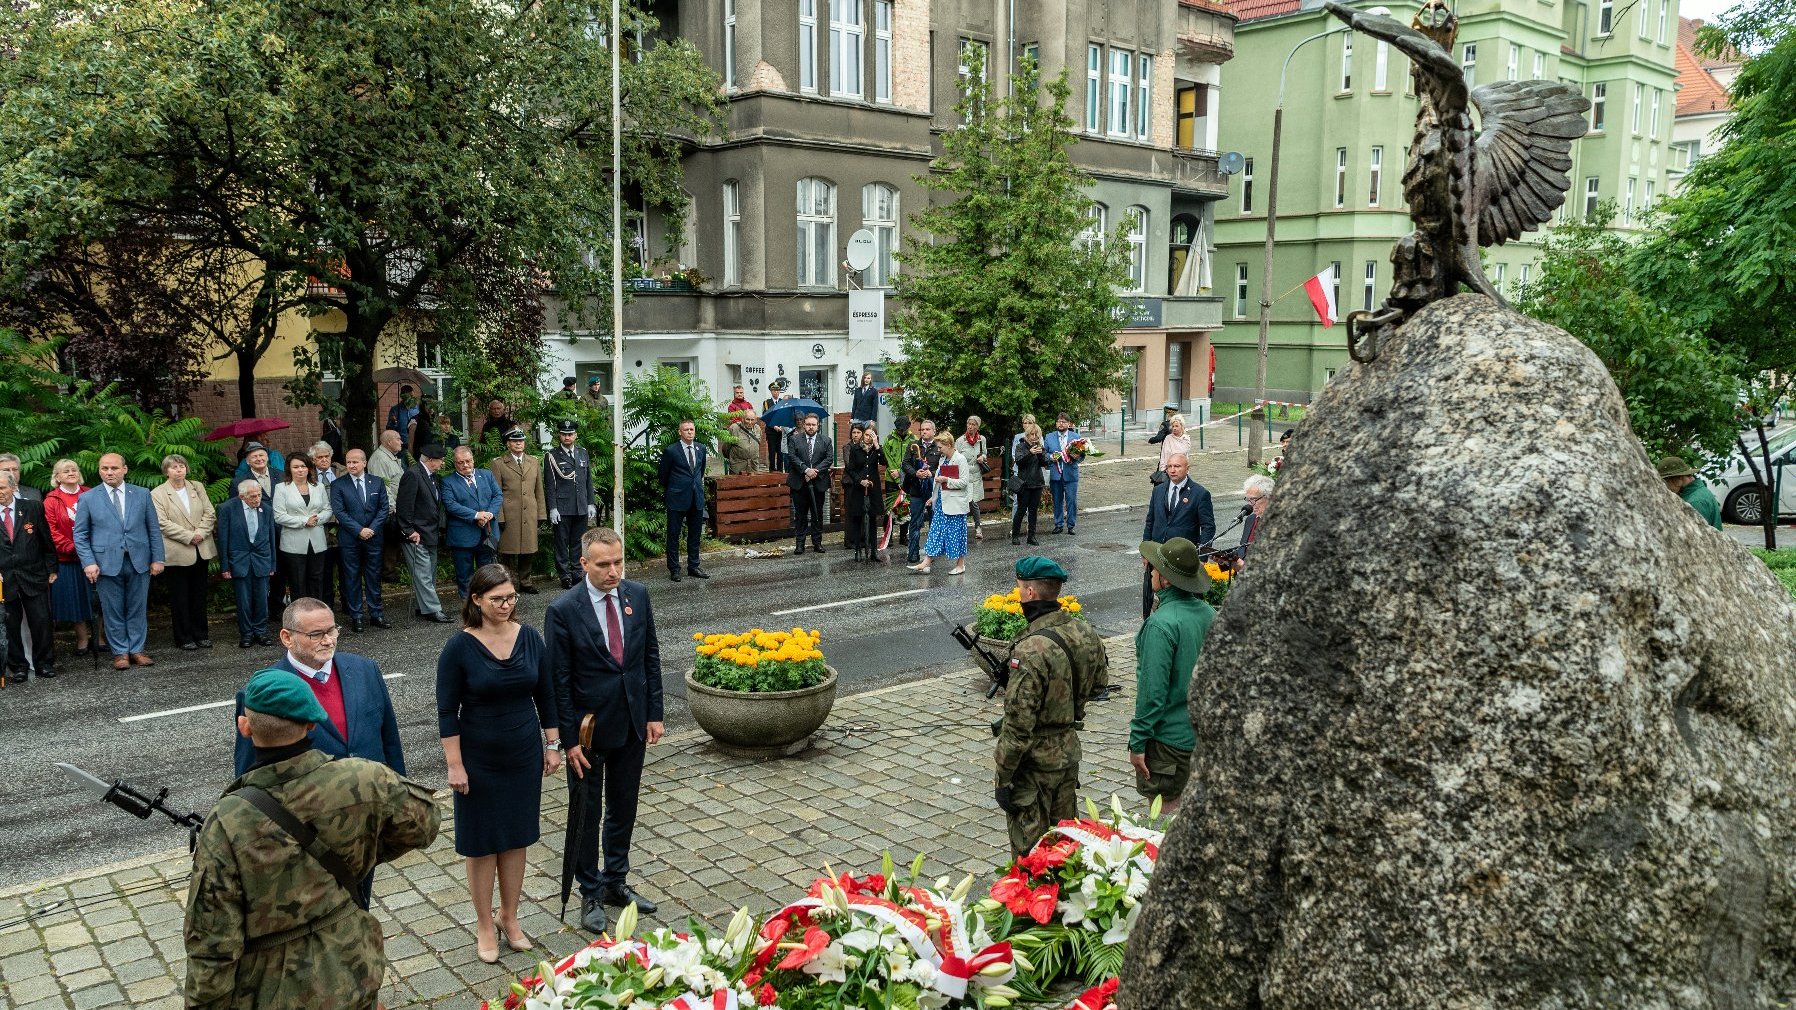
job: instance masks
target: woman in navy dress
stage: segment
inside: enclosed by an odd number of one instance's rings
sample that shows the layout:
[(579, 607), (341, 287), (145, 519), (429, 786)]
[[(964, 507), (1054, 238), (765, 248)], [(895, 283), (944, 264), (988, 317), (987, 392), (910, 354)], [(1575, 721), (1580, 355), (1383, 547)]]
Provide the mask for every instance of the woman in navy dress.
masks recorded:
[(516, 621), (517, 592), (512, 575), (502, 564), (488, 564), (473, 573), (463, 611), (463, 632), (450, 638), (439, 657), (437, 683), (439, 725), (453, 796), (456, 853), (463, 855), (476, 918), (477, 954), (486, 964), (498, 961), (498, 941), (491, 899), (496, 876), (499, 893), (498, 923), (511, 950), (531, 950), (531, 943), (517, 924), (526, 848), (539, 839), (541, 779), (559, 769), (561, 753), (547, 652), (539, 631)]

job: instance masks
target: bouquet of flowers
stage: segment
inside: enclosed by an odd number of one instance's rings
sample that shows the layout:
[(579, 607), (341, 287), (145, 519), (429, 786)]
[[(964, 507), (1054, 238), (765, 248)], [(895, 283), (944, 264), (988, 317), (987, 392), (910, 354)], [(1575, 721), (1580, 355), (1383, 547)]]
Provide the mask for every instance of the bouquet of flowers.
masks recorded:
[(1205, 562), (1204, 567), (1211, 581), (1210, 587), (1202, 597), (1213, 607), (1220, 607), (1230, 591), (1232, 577), (1234, 573), (1232, 567), (1222, 565), (1215, 562)]
[(696, 925), (690, 934), (658, 929), (637, 940), (632, 938), (638, 915), (633, 904), (618, 919), (616, 936), (605, 936), (553, 966), (539, 962), (537, 974), (513, 983), (503, 1005), (506, 1010), (571, 1010), (583, 1007), (621, 1007), (627, 1005), (674, 1010), (749, 1010), (756, 1005), (756, 996), (740, 981), (760, 948), (748, 909), (740, 909), (722, 937), (709, 937)]
[(707, 686), (727, 690), (762, 692), (797, 690), (821, 683), (828, 676), (823, 654), (819, 648), (820, 632), (795, 627), (789, 632), (752, 629), (745, 633), (693, 633), (697, 658), (693, 673), (695, 680)]
[[(1024, 618), (1018, 590), (1014, 586), (1008, 593), (988, 595), (982, 602), (976, 615), (975, 630), (977, 634), (990, 638), (1004, 640), (1013, 640), (1022, 634), (1028, 623)], [(1083, 620), (1082, 605), (1074, 595), (1065, 595), (1058, 598), (1061, 609)]]
[(818, 1010), (841, 1007), (901, 1007), (931, 1010), (962, 1001), (993, 1008), (1006, 1006), (1018, 993), (1004, 984), (1016, 973), (1010, 945), (991, 942), (983, 917), (968, 913), (963, 901), (972, 884), (971, 874), (945, 896), (945, 878), (934, 890), (915, 885), (924, 858), (920, 854), (911, 865), (911, 884), (898, 882), (888, 853), (880, 871), (857, 879), (849, 873), (818, 878), (805, 896), (781, 909), (763, 925), (760, 935), (768, 944), (754, 959), (742, 981), (790, 1010)]
[(1014, 985), (1028, 999), (1046, 999), (1048, 989), (1061, 977), (1074, 977), (1093, 987), (1120, 972), (1124, 948), (1138, 917), (1164, 834), (1159, 826), (1160, 802), (1152, 804), (1147, 825), (1134, 822), (1124, 814), (1120, 801), (1112, 797), (1110, 818), (1105, 819), (1088, 799), (1088, 818), (1060, 822), (994, 883), (982, 909), (1007, 914), (1014, 929), (1005, 936), (1019, 960), (1032, 963), (1036, 969)]

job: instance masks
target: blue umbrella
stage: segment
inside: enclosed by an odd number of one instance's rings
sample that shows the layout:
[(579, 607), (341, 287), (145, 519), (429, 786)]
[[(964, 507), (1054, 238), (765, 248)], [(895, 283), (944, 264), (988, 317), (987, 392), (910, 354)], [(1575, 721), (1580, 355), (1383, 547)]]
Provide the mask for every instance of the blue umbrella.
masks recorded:
[(824, 406), (812, 399), (794, 398), (780, 401), (762, 416), (762, 421), (768, 425), (787, 428), (795, 428), (801, 416), (810, 415), (825, 419), (830, 412)]

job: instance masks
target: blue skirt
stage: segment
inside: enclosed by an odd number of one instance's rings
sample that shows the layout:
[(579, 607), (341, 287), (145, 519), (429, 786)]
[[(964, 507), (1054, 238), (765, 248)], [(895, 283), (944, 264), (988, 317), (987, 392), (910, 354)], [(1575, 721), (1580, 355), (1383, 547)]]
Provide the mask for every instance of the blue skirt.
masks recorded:
[(946, 515), (937, 511), (930, 525), (923, 553), (931, 557), (946, 555), (953, 558), (963, 558), (968, 552), (968, 515)]
[(60, 562), (57, 571), (57, 580), (51, 587), (51, 615), (54, 622), (90, 621), (93, 616), (91, 597), (91, 587), (77, 562)]

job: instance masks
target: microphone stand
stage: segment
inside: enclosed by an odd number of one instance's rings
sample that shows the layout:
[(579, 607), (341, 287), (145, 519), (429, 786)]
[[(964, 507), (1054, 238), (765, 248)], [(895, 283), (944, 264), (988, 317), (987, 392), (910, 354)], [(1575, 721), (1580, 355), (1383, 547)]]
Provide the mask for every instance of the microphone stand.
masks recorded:
[(1215, 534), (1207, 541), (1199, 545), (1200, 555), (1207, 557), (1219, 552), (1214, 548), (1214, 544), (1236, 528), (1242, 525), (1247, 517), (1251, 512), (1251, 506), (1245, 506), (1242, 510), (1228, 527)]

